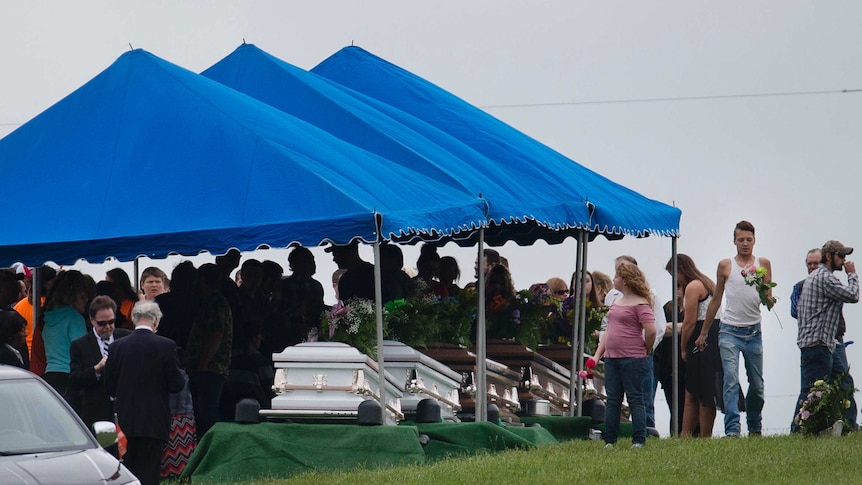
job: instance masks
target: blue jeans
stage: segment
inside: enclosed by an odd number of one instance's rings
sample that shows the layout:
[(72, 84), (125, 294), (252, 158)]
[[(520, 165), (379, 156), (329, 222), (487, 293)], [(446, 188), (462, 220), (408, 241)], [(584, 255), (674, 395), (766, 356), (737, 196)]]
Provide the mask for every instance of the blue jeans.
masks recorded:
[(607, 397), (607, 402), (605, 418), (605, 431), (604, 442), (609, 443), (616, 443), (619, 433), (621, 408), (624, 392), (627, 397), (633, 428), (633, 443), (646, 443), (646, 415), (643, 395), (645, 376), (647, 372), (647, 361), (649, 357), (644, 358), (604, 358), (605, 380), (605, 389)]
[[(847, 353), (844, 347), (844, 341), (839, 339), (835, 345), (835, 349), (830, 353), (828, 348), (824, 346), (816, 347), (808, 347), (801, 349), (800, 374), (800, 380), (799, 397), (796, 401), (796, 407), (793, 411), (793, 418), (795, 419), (812, 386), (817, 379), (834, 379), (845, 373), (840, 386), (846, 389), (855, 389), (853, 381), (847, 361)], [(847, 410), (847, 418), (854, 430), (860, 427), (856, 422), (857, 413), (856, 400), (851, 395), (850, 400), (850, 406)], [(795, 422), (790, 422), (790, 431), (796, 433), (799, 429)]]
[(646, 427), (655, 428), (655, 412), (654, 403), (656, 388), (658, 383), (654, 373), (654, 365), (652, 357), (646, 359), (647, 371), (644, 381), (644, 393), (646, 422)]
[(739, 390), (739, 358), (740, 352), (745, 360), (745, 367), (749, 385), (745, 400), (746, 412), (746, 419), (749, 433), (760, 433), (762, 426), (762, 418), (761, 414), (764, 403), (763, 359), (762, 333), (760, 323), (751, 326), (737, 327), (721, 323), (718, 341), (724, 375), (723, 390), (725, 435), (739, 435), (740, 431)]
[[(795, 407), (793, 417), (797, 415), (811, 388), (815, 381), (829, 378), (833, 364), (833, 355), (827, 346), (823, 345), (801, 348), (800, 373), (801, 382), (800, 389), (800, 393)], [(791, 422), (791, 432), (796, 432), (800, 430), (798, 426), (795, 422)]]

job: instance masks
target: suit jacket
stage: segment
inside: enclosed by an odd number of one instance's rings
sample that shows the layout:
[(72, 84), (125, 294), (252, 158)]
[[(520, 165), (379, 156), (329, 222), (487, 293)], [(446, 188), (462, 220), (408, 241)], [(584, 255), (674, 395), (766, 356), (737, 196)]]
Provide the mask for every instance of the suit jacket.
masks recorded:
[[(90, 428), (95, 421), (114, 421), (114, 410), (102, 375), (97, 376), (93, 367), (101, 360), (102, 356), (99, 339), (90, 331), (84, 335), (73, 341), (70, 346), (70, 367), (69, 388), (80, 391), (81, 395), (80, 417)], [(131, 332), (124, 329), (115, 329), (114, 334), (115, 340), (128, 336)]]
[[(17, 355), (4, 344), (0, 344), (0, 364), (10, 365), (15, 366), (26, 369), (29, 368), (20, 360), (19, 360)], [(24, 354), (22, 354), (22, 359), (24, 358)]]
[(168, 394), (181, 391), (185, 384), (185, 378), (180, 369), (176, 345), (172, 340), (155, 334), (148, 329), (138, 328), (126, 337), (115, 341), (109, 348), (109, 355), (104, 372), (108, 393), (116, 398), (115, 405), (120, 427), (126, 436), (151, 438), (168, 442), (171, 419)]

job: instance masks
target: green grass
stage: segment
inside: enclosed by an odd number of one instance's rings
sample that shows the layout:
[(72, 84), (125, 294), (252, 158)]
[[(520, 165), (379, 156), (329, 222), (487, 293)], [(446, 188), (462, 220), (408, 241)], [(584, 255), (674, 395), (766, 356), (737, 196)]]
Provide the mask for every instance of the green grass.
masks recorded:
[(318, 485), (334, 483), (412, 484), (487, 483), (506, 484), (529, 483), (554, 484), (590, 483), (661, 484), (665, 483), (730, 484), (791, 483), (862, 483), (858, 470), (862, 453), (862, 433), (854, 433), (840, 438), (814, 438), (798, 436), (728, 439), (672, 439), (650, 440), (645, 448), (633, 450), (628, 442), (620, 441), (616, 449), (604, 451), (602, 441), (576, 441), (540, 447), (525, 451), (511, 451), (445, 460), (433, 464), (335, 473), (312, 472), (287, 479), (269, 479), (246, 483), (273, 485), (303, 484)]

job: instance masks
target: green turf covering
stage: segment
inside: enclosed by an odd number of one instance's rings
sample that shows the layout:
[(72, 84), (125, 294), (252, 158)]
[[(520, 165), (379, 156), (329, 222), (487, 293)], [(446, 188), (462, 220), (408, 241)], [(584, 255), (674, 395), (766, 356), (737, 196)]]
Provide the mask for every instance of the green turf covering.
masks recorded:
[(455, 455), (467, 455), (482, 451), (499, 451), (515, 448), (530, 448), (537, 445), (554, 443), (558, 442), (548, 431), (542, 428), (505, 427), (487, 422), (469, 422), (465, 423), (431, 423), (415, 424), (420, 434), (426, 435), (431, 439), (425, 447), (426, 459), (432, 461)]
[(418, 438), (417, 428), (408, 426), (367, 426), (332, 424), (302, 424), (268, 423), (245, 425), (230, 423), (218, 423), (203, 437), (184, 472), (184, 476), (191, 476), (193, 480), (228, 482), (244, 481), (262, 477), (287, 477), (311, 470), (345, 470), (357, 467), (370, 468), (387, 465), (420, 464), (426, 460)]
[(588, 417), (552, 416), (542, 416), (540, 417), (521, 417), (520, 421), (525, 424), (539, 424), (554, 436), (560, 442), (571, 440), (587, 439), (589, 435), (589, 431), (592, 426), (592, 419)]

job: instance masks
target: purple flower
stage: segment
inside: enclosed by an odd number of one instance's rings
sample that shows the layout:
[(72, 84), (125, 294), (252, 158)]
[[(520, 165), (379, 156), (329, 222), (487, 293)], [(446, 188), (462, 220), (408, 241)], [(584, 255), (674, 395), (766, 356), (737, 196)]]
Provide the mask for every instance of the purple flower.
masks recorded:
[(516, 309), (512, 311), (512, 316), (516, 324), (520, 324), (520, 319), (521, 313), (519, 309)]
[(804, 420), (809, 418), (811, 414), (809, 411), (805, 410), (804, 409), (801, 413), (801, 419)]
[(815, 395), (817, 398), (821, 398), (822, 396), (822, 391), (817, 391), (816, 390)]

